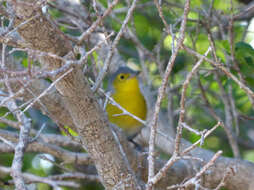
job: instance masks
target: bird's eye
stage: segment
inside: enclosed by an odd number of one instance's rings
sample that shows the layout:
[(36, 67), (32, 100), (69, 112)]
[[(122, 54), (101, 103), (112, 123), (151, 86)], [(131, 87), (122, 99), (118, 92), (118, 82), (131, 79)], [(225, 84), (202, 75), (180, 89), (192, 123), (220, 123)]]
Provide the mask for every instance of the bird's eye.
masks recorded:
[(125, 78), (124, 75), (120, 75), (120, 79), (123, 80)]

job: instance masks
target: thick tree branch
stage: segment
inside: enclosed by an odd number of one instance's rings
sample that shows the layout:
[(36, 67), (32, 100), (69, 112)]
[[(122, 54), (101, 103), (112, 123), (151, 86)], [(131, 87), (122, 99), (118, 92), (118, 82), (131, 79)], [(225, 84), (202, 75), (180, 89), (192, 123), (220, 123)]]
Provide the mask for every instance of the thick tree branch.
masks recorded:
[[(109, 124), (101, 108), (95, 99), (91, 91), (88, 83), (84, 79), (82, 71), (80, 67), (75, 67), (72, 72), (57, 83), (56, 87), (63, 98), (63, 102), (68, 109), (70, 115), (74, 122), (75, 127), (82, 139), (82, 143), (93, 159), (98, 172), (106, 189), (111, 189), (118, 185), (122, 181), (124, 187), (127, 183), (126, 189), (138, 189), (139, 186), (132, 171), (128, 168), (109, 128)], [(39, 8), (35, 9), (35, 4), (21, 1), (18, 1), (14, 6), (16, 13), (15, 25), (18, 25), (27, 19), (32, 17), (36, 14), (40, 16), (37, 19), (24, 25), (17, 30), (22, 37), (31, 44), (31, 49), (34, 49), (53, 53), (62, 56), (67, 55), (72, 49), (69, 41), (64, 36), (43, 14)], [(40, 61), (50, 69), (56, 69), (61, 66), (61, 62), (52, 58), (45, 57)]]

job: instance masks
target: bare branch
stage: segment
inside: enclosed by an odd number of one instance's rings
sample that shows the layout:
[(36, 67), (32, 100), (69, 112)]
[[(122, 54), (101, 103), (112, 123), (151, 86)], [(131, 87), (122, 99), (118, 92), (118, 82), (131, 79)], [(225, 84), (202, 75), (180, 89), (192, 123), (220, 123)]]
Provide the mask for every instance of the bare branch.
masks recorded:
[(154, 177), (155, 171), (154, 165), (155, 159), (155, 139), (157, 126), (158, 116), (162, 99), (164, 96), (165, 91), (168, 81), (168, 79), (174, 65), (175, 60), (179, 50), (182, 45), (184, 39), (185, 33), (185, 29), (189, 10), (190, 2), (189, 0), (186, 0), (185, 4), (183, 20), (181, 24), (180, 32), (179, 38), (177, 42), (176, 48), (169, 61), (163, 78), (162, 83), (158, 91), (158, 95), (154, 110), (154, 113), (151, 121), (149, 124), (149, 128), (151, 128), (151, 131), (149, 143), (149, 157), (148, 155), (149, 166), (148, 181), (147, 188), (148, 190), (152, 188), (153, 184), (150, 180)]

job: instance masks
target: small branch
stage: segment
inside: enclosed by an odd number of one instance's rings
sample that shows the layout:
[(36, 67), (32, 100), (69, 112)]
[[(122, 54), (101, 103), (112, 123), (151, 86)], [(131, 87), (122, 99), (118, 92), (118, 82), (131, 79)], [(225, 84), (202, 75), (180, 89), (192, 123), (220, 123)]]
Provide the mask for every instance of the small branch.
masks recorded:
[(236, 20), (251, 20), (249, 19), (253, 18), (254, 12), (254, 4), (253, 2), (248, 5), (242, 10), (237, 14), (233, 16), (233, 19)]
[[(198, 68), (202, 63), (204, 59), (205, 58), (201, 58), (195, 65), (192, 69), (190, 73), (187, 76), (185, 82), (184, 80), (183, 88), (181, 96), (180, 105), (180, 114), (178, 124), (176, 137), (175, 144), (175, 153), (177, 154), (181, 153), (179, 151), (180, 147), (180, 143), (182, 135), (182, 125), (180, 125), (184, 122), (185, 106), (185, 102), (187, 89), (191, 79), (195, 73), (196, 73)], [(206, 57), (211, 50), (211, 48), (209, 47), (204, 56)]]
[(163, 14), (163, 13), (162, 9), (161, 4), (160, 5), (161, 1), (160, 2), (159, 4), (158, 0), (154, 0), (154, 4), (155, 4), (157, 9), (159, 13), (159, 15), (166, 29), (167, 34), (170, 34), (170, 27), (167, 23)]
[(168, 188), (169, 189), (179, 188), (180, 189), (189, 189), (187, 188), (194, 185), (197, 189), (200, 185), (200, 181), (201, 183), (200, 179), (203, 174), (213, 165), (215, 164), (215, 162), (222, 153), (222, 151), (218, 151), (206, 165), (201, 168), (199, 172), (194, 176), (196, 177), (193, 177), (182, 184), (178, 185), (174, 185)]
[(124, 20), (120, 30), (112, 43), (112, 44), (108, 53), (102, 69), (99, 74), (93, 87), (92, 86), (92, 91), (95, 92), (99, 87), (107, 72), (116, 47), (120, 39), (123, 34), (124, 30), (125, 30), (130, 19), (133, 13), (136, 6), (137, 0), (133, 0), (133, 1)]
[(4, 123), (14, 128), (18, 129), (20, 127), (20, 123), (10, 120), (7, 119), (3, 117), (0, 117), (0, 122)]
[[(22, 170), (23, 162), (22, 164), (25, 149), (28, 143), (28, 138), (31, 126), (30, 120), (20, 111), (19, 111), (15, 113), (13, 111), (18, 107), (16, 103), (12, 98), (10, 101), (6, 103), (9, 110), (14, 113), (14, 115), (21, 124), (20, 127), (19, 142), (15, 145), (14, 150), (14, 157), (12, 163), (11, 170), (11, 174), (13, 178), (16, 190), (26, 190), (26, 188), (22, 175)], [(6, 48), (6, 44), (2, 44), (2, 56), (0, 68), (5, 69)], [(8, 81), (6, 80), (5, 83), (6, 89), (7, 87), (8, 92), (12, 97), (13, 93), (13, 92)], [(4, 74), (4, 79), (9, 79), (8, 78), (8, 76)]]
[(52, 88), (56, 85), (57, 81), (58, 82), (67, 75), (71, 72), (72, 72), (73, 69), (72, 68), (66, 72), (59, 77), (52, 83), (51, 82), (50, 86), (46, 89), (37, 97), (22, 111), (24, 113), (25, 112), (31, 107), (41, 98), (47, 94), (50, 90)]
[[(115, 114), (114, 116), (127, 115), (128, 115), (135, 119), (144, 125), (148, 124), (146, 123), (147, 122), (129, 112), (118, 103), (108, 94), (106, 93), (105, 92), (103, 89), (99, 88), (98, 90), (106, 97), (105, 106), (103, 107), (105, 107), (108, 100), (110, 101), (112, 105), (117, 107), (118, 108), (123, 112), (119, 114)], [(89, 81), (93, 84), (95, 83), (90, 79)]]
[(6, 31), (0, 34), (1, 36), (5, 35), (3, 36), (8, 36), (12, 34), (12, 33), (17, 31), (20, 27), (22, 27), (30, 22), (35, 19), (39, 17), (41, 15), (38, 14), (36, 15), (35, 15), (32, 17), (27, 19), (23, 22), (21, 23), (13, 29), (10, 31)]
[[(22, 173), (22, 177), (25, 179), (26, 183), (44, 183), (56, 188), (56, 187), (61, 186), (71, 187), (78, 188), (79, 186), (79, 184), (70, 181), (62, 180), (61, 181), (53, 178), (52, 180), (51, 177), (41, 177), (28, 173)], [(1, 173), (10, 174), (11, 172), (11, 168), (6, 167), (2, 166), (0, 166), (0, 171)]]
[(113, 8), (118, 2), (118, 0), (114, 0), (109, 6), (101, 17), (97, 18), (98, 19), (94, 22), (93, 22), (92, 26), (88, 29), (79, 37), (79, 41), (78, 45), (81, 45), (84, 40), (90, 35), (103, 20), (103, 19), (111, 13)]
[(177, 42), (176, 48), (169, 61), (162, 81), (162, 85), (160, 87), (158, 91), (158, 95), (157, 100), (155, 106), (154, 113), (152, 117), (152, 119), (149, 125), (149, 128), (151, 128), (149, 144), (148, 169), (148, 177), (147, 190), (152, 189), (153, 184), (150, 180), (154, 177), (155, 171), (155, 165), (154, 167), (155, 159), (155, 139), (157, 126), (158, 116), (162, 99), (164, 96), (167, 84), (168, 84), (168, 79), (174, 65), (176, 57), (180, 48), (182, 45), (184, 39), (186, 26), (188, 13), (189, 13), (190, 4), (190, 0), (186, 0), (184, 10), (184, 15), (179, 34), (179, 38)]
[(100, 182), (99, 176), (97, 175), (90, 175), (78, 172), (75, 172), (71, 173), (66, 173), (58, 175), (49, 176), (48, 178), (54, 180), (59, 180), (74, 179), (78, 179), (90, 181), (95, 182)]
[(230, 175), (234, 175), (236, 171), (231, 167), (227, 168), (227, 169), (221, 181), (218, 185), (214, 190), (220, 190), (224, 185), (225, 187), (225, 184), (227, 180), (230, 176)]
[(198, 146), (199, 143), (200, 145), (205, 138), (206, 138), (214, 131), (220, 126), (222, 125), (222, 122), (218, 121), (218, 122), (215, 126), (210, 129), (211, 130), (205, 131), (205, 132), (201, 138), (193, 144), (187, 148), (182, 151), (181, 154), (181, 155), (185, 155)]
[(46, 122), (45, 124), (44, 122), (40, 129), (37, 133), (35, 137), (30, 140), (30, 144), (31, 143), (37, 140), (46, 126)]
[(217, 68), (221, 70), (223, 72), (237, 84), (239, 85), (239, 87), (252, 97), (254, 98), (254, 94), (252, 90), (247, 86), (245, 85), (236, 77), (225, 67), (220, 63), (218, 63), (198, 53), (184, 45), (181, 46), (190, 54), (193, 55), (198, 58), (202, 58), (203, 56), (204, 60), (213, 65)]
[[(65, 163), (86, 164), (92, 164), (93, 162), (91, 158), (88, 154), (85, 153), (73, 152), (63, 148), (61, 147), (68, 147), (71, 149), (75, 148), (75, 149), (79, 150), (80, 149), (81, 151), (82, 146), (70, 140), (70, 138), (64, 136), (58, 135), (47, 134), (42, 134), (37, 140), (33, 142), (28, 145), (26, 151), (29, 152), (41, 152), (50, 154), (57, 158)], [(0, 136), (14, 143), (18, 142), (18, 137), (19, 137), (18, 133), (8, 131), (4, 130), (0, 130)], [(5, 153), (13, 152), (13, 147), (6, 146), (4, 143), (0, 143), (0, 152)]]
[(1, 136), (0, 135), (0, 140), (6, 144), (13, 148), (15, 148), (15, 145), (10, 141), (6, 139)]

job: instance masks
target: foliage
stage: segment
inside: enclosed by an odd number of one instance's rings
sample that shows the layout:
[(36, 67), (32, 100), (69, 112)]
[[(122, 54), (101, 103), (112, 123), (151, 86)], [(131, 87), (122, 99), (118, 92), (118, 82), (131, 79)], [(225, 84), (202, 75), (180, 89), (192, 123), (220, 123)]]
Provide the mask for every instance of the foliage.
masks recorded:
[[(190, 84), (187, 91), (185, 120), (188, 125), (195, 129), (200, 131), (211, 128), (218, 121), (211, 115), (204, 99), (200, 85), (205, 89), (205, 94), (211, 107), (221, 120), (228, 124), (227, 121), (226, 105), (223, 101), (223, 93), (221, 89), (222, 87), (230, 101), (231, 128), (237, 139), (243, 139), (247, 141), (253, 141), (253, 106), (244, 90), (231, 79), (221, 72), (216, 70), (210, 63), (204, 62)], [(131, 20), (128, 25), (129, 29), (136, 35), (139, 44), (130, 39), (127, 34), (122, 37), (117, 46), (117, 49), (124, 61), (130, 65), (134, 64), (141, 70), (146, 67), (151, 85), (142, 74), (143, 82), (147, 88), (151, 89), (156, 92), (162, 81), (162, 75), (166, 68), (172, 52), (173, 37), (165, 32), (165, 27), (159, 15), (156, 7), (152, 1), (140, 0)], [(223, 30), (219, 28), (220, 26), (211, 21), (214, 26), (210, 26), (209, 30), (213, 37), (216, 50), (216, 55), (221, 64), (226, 67), (239, 79), (243, 76), (246, 85), (252, 90), (254, 90), (254, 50), (250, 43), (254, 38), (253, 34), (246, 33), (246, 28), (248, 28), (243, 21), (236, 20), (233, 24), (233, 42), (230, 42), (230, 32), (227, 24), (220, 22), (225, 25)], [(237, 12), (243, 5), (237, 1), (233, 0), (233, 4), (234, 10), (231, 10), (231, 4), (229, 0), (225, 1), (216, 0), (210, 1), (193, 0), (191, 3), (191, 10), (189, 14), (184, 44), (202, 54), (206, 52), (211, 42), (208, 38), (208, 32), (205, 19), (213, 1), (213, 13), (220, 15), (217, 17), (222, 18), (222, 15), (228, 18)], [(172, 90), (172, 97), (165, 97), (162, 103), (162, 109), (167, 114), (169, 102), (173, 105), (172, 110), (178, 110), (182, 90), (181, 86), (186, 78), (187, 73), (190, 72), (197, 60), (194, 56), (183, 50), (181, 50), (175, 62), (169, 81), (168, 91)], [(178, 0), (171, 1), (166, 0), (162, 2), (162, 11), (166, 21), (172, 27), (174, 36), (178, 39), (184, 0)], [(208, 137), (202, 147), (214, 151), (223, 150), (223, 155), (229, 157), (233, 157), (233, 153), (223, 128), (221, 127)], [(131, 1), (120, 1), (113, 11), (103, 22), (104, 33), (119, 32), (126, 15), (126, 11), (120, 11), (131, 3)], [(50, 169), (44, 169), (48, 166), (43, 166), (38, 158), (38, 153), (34, 153), (25, 155), (23, 170), (25, 172), (30, 172), (42, 176), (61, 173), (61, 168), (52, 165)], [(80, 28), (74, 26), (70, 28), (68, 14), (51, 5), (48, 12), (57, 23), (59, 27), (66, 35), (77, 36), (81, 35)], [(40, 129), (43, 120), (48, 124), (43, 133), (62, 134), (66, 135), (65, 131), (61, 131), (50, 121), (39, 113), (33, 114), (36, 112), (33, 108), (29, 113), (29, 117), (33, 119), (35, 129)], [(99, 50), (96, 50), (88, 60), (89, 68), (99, 71), (103, 63), (99, 56)], [(239, 145), (241, 156), (245, 159), (252, 161), (254, 160), (254, 154), (250, 147), (239, 141)], [(16, 51), (12, 58), (21, 63), (26, 69), (31, 63), (27, 54), (21, 51)], [(80, 5), (90, 12), (88, 23), (92, 24), (96, 19), (96, 12), (93, 8), (92, 2), (83, 1)], [(13, 155), (9, 153), (0, 154), (0, 165), (9, 166)], [(184, 132), (184, 138), (194, 143), (200, 137), (186, 130)], [(88, 183), (80, 181), (83, 186), (79, 189), (102, 189), (101, 185)], [(147, 52), (143, 64), (138, 50), (140, 43)], [(12, 131), (17, 131), (5, 124), (0, 122), (1, 129)], [(177, 126), (179, 113), (175, 113), (173, 117), (173, 125)], [(48, 185), (42, 184), (38, 184), (38, 189), (50, 189)], [(0, 108), (1, 117), (9, 111), (4, 108)], [(88, 51), (92, 46), (87, 40), (84, 46)], [(99, 5), (107, 7), (107, 1), (101, 0)], [(80, 166), (68, 166), (70, 170), (76, 170)], [(11, 113), (6, 118), (15, 121)], [(76, 132), (68, 129), (73, 136), (76, 136)], [(253, 35), (246, 40), (245, 35)], [(208, 58), (213, 59), (213, 55), (209, 54)], [(236, 118), (233, 112), (233, 110), (238, 114)], [(105, 79), (104, 83), (105, 87), (107, 82)], [(62, 189), (73, 189), (66, 187)], [(7, 180), (5, 176), (2, 180)], [(253, 31), (253, 27), (249, 29)]]

